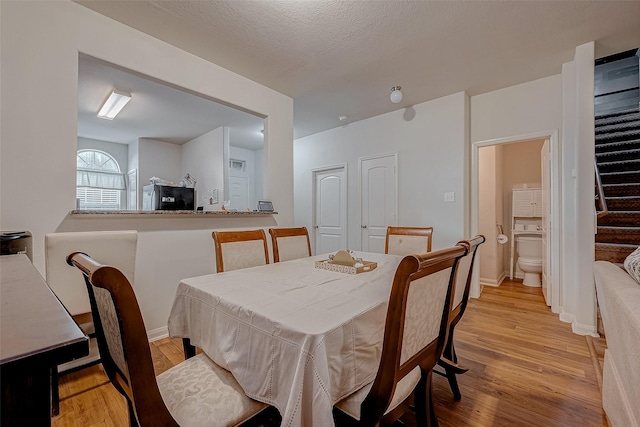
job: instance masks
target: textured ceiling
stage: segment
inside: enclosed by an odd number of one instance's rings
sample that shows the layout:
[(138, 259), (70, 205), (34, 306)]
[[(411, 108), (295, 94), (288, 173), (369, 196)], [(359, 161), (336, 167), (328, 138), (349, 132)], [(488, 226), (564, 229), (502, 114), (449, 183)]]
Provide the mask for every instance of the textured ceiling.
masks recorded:
[[(366, 1), (308, 0), (125, 1), (76, 0), (80, 4), (294, 98), (294, 133), (297, 138), (342, 125), (337, 116), (348, 115), (347, 122), (359, 120), (464, 90), (473, 95), (560, 73), (562, 63), (572, 60), (576, 46), (595, 40), (597, 58), (640, 46), (640, 1)], [(389, 102), (390, 87), (401, 84), (405, 97), (399, 105)]]

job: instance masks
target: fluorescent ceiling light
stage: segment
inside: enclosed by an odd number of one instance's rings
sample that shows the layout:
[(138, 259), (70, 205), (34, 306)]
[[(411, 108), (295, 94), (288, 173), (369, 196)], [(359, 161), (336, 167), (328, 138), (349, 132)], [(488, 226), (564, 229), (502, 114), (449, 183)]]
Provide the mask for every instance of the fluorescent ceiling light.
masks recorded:
[(102, 119), (113, 120), (115, 117), (122, 109), (131, 99), (131, 95), (129, 92), (117, 89), (115, 88), (103, 105), (97, 115), (97, 117)]

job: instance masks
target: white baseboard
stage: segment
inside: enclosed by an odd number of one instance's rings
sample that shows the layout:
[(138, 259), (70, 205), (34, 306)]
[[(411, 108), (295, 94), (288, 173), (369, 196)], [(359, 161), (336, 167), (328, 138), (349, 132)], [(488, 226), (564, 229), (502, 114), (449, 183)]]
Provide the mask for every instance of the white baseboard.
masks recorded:
[(599, 337), (599, 334), (597, 332), (597, 328), (595, 325), (591, 325), (581, 324), (573, 321), (572, 325), (572, 329), (573, 333), (580, 335), (596, 337)]
[(499, 287), (504, 280), (505, 280), (507, 276), (506, 276), (505, 272), (502, 272), (498, 278), (494, 279), (480, 278), (480, 284), (482, 285), (494, 287)]
[(481, 286), (499, 287), (497, 286), (499, 286), (499, 282), (498, 284), (497, 281), (488, 279), (480, 278), (480, 282)]
[(565, 312), (562, 311), (559, 315), (559, 320), (566, 323), (574, 323), (575, 321), (575, 315)]
[(168, 337), (169, 335), (167, 326), (163, 327), (152, 330), (147, 331), (148, 338), (150, 343), (151, 342), (155, 341)]
[(595, 337), (599, 337), (599, 334), (597, 332), (597, 326), (593, 325), (583, 324), (576, 322), (576, 318), (574, 314), (563, 312), (559, 313), (559, 320), (560, 320), (566, 323), (571, 323), (572, 332), (576, 334), (585, 336), (587, 335)]

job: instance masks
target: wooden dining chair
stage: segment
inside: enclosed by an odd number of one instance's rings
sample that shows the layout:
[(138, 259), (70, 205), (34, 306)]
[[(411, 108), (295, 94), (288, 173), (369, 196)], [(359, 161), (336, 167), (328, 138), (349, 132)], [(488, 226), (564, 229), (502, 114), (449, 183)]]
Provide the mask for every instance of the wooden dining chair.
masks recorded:
[(266, 236), (265, 232), (261, 228), (256, 230), (238, 231), (214, 231), (212, 235), (214, 242), (216, 257), (216, 269), (218, 273), (226, 271), (230, 271), (250, 267), (268, 264), (269, 260)]
[(432, 370), (440, 358), (445, 344), (453, 295), (453, 284), (459, 258), (467, 253), (464, 246), (458, 245), (453, 247), (425, 254), (406, 256), (400, 263), (396, 271), (392, 286), (386, 319), (380, 364), (374, 381), (336, 404), (334, 410), (334, 418), (337, 425), (354, 423), (365, 426), (376, 426), (382, 423), (388, 424), (398, 419), (415, 400), (417, 426), (438, 426), (431, 395)]
[(269, 233), (271, 237), (273, 252), (274, 262), (286, 261), (306, 257), (312, 255), (308, 231), (306, 227), (297, 227), (295, 228), (270, 228)]
[(90, 339), (90, 351), (89, 355), (53, 368), (51, 376), (52, 398), (52, 415), (57, 415), (59, 411), (59, 392), (58, 388), (59, 376), (100, 363), (100, 356), (95, 336), (95, 330), (91, 314), (90, 302), (82, 276), (78, 274), (77, 270), (69, 266), (66, 261), (67, 255), (72, 252), (79, 251), (91, 253), (113, 266), (117, 266), (130, 281), (134, 280), (138, 232), (132, 229), (123, 231), (102, 231), (51, 233), (45, 235), (45, 254), (46, 282), (78, 324), (83, 331)]
[(419, 254), (430, 252), (432, 248), (432, 241), (433, 227), (407, 227), (389, 226), (386, 231), (385, 250), (386, 254), (400, 255)]
[(458, 267), (458, 272), (456, 278), (455, 290), (449, 324), (449, 330), (443, 353), (437, 365), (445, 369), (444, 375), (437, 371), (433, 371), (443, 375), (447, 378), (455, 400), (457, 401), (461, 400), (461, 395), (456, 375), (465, 373), (469, 370), (458, 365), (457, 357), (454, 345), (454, 334), (455, 328), (465, 312), (469, 297), (472, 274), (476, 257), (477, 250), (480, 245), (486, 241), (483, 235), (478, 235), (471, 239), (458, 242), (457, 245), (463, 246), (467, 248), (467, 254), (461, 258)]
[(247, 397), (231, 373), (218, 366), (203, 353), (182, 362), (156, 377), (144, 322), (131, 284), (120, 270), (97, 262), (87, 254), (76, 252), (68, 255), (67, 262), (80, 270), (84, 275), (92, 310), (103, 367), (113, 385), (127, 399), (130, 425), (143, 427), (168, 426), (205, 426), (259, 425), (270, 416), (273, 408)]

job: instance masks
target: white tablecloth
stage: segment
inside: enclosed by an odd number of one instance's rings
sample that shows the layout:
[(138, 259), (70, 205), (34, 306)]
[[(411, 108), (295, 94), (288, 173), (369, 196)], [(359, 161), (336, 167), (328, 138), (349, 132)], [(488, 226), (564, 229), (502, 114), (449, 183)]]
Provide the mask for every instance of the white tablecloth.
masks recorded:
[(370, 272), (352, 275), (314, 268), (314, 262), (327, 256), (320, 256), (186, 279), (180, 281), (168, 323), (170, 337), (189, 337), (192, 344), (202, 348), (209, 357), (232, 372), (248, 396), (275, 406), (283, 417), (282, 426), (333, 426), (332, 405), (374, 379), (379, 363), (387, 304), (395, 270), (402, 257), (382, 254), (358, 253), (365, 260), (378, 262), (378, 267)]

